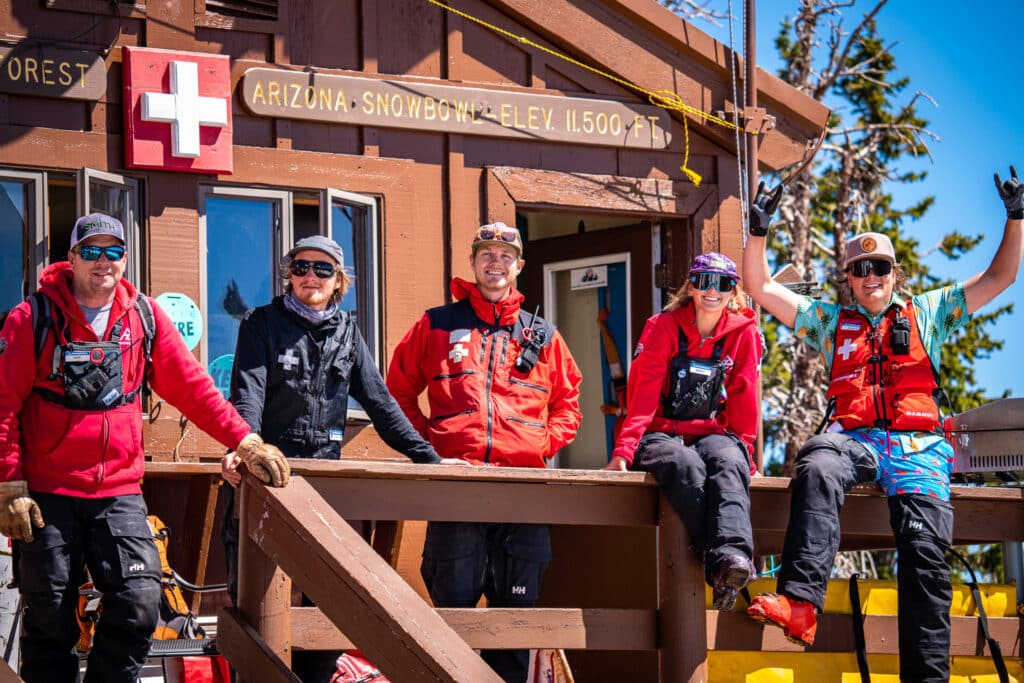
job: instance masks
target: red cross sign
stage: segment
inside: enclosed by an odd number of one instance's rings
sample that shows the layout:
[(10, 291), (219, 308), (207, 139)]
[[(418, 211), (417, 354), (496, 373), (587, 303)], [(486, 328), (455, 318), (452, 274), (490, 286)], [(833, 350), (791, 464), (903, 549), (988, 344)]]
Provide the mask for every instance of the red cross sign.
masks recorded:
[(228, 56), (132, 47), (124, 47), (123, 52), (126, 163), (127, 167), (203, 173), (228, 174), (232, 173), (232, 130), (230, 62)]

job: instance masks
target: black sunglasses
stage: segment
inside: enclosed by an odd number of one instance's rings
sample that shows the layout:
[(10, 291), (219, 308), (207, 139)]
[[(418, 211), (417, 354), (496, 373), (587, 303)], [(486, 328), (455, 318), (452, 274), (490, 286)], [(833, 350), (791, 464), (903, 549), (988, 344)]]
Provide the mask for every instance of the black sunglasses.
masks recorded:
[(736, 285), (736, 281), (731, 277), (720, 274), (703, 272), (694, 274), (690, 276), (690, 282), (698, 289), (703, 291), (713, 287), (720, 293), (727, 293), (732, 291)]
[(113, 262), (121, 261), (125, 254), (125, 247), (117, 245), (106, 246), (86, 245), (77, 247), (76, 251), (84, 261), (97, 261), (101, 255), (106, 256), (107, 259)]
[(323, 279), (329, 278), (337, 272), (333, 264), (325, 261), (310, 261), (303, 259), (291, 261), (290, 268), (291, 274), (297, 277), (302, 277), (308, 274), (311, 268), (316, 277)]
[(892, 262), (884, 259), (862, 259), (851, 264), (847, 269), (849, 273), (858, 278), (863, 278), (873, 273), (879, 276), (884, 276), (889, 274), (893, 268)]

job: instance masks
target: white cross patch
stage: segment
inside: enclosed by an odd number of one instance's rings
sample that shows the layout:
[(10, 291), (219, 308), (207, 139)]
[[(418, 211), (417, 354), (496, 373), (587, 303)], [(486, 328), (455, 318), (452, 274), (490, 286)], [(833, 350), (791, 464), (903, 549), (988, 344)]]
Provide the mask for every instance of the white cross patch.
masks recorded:
[(837, 350), (839, 354), (843, 356), (843, 360), (849, 360), (849, 357), (853, 351), (857, 348), (857, 344), (852, 343), (852, 339), (847, 339)]
[(458, 343), (449, 351), (448, 357), (455, 363), (461, 363), (461, 360), (468, 355), (467, 349), (462, 344)]
[(295, 354), (293, 349), (287, 349), (285, 353), (278, 356), (277, 361), (285, 371), (290, 371), (297, 368), (299, 363), (298, 358)]
[(145, 121), (170, 123), (172, 132), (172, 157), (196, 158), (200, 157), (200, 126), (226, 127), (228, 122), (227, 100), (220, 98), (200, 96), (198, 89), (198, 65), (193, 62), (173, 61), (170, 68), (170, 93), (143, 92), (141, 119)]

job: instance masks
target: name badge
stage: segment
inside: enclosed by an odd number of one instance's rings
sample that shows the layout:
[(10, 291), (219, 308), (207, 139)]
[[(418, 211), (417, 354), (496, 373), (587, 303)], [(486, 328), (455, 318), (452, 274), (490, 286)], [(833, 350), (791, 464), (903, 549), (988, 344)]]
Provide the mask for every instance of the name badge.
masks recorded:
[(334, 442), (341, 442), (343, 439), (343, 430), (335, 429), (329, 429), (328, 432), (328, 437), (329, 441)]
[(696, 362), (690, 362), (690, 370), (691, 374), (695, 374), (703, 376), (710, 376), (712, 372), (712, 366), (704, 363)]
[(90, 354), (88, 350), (67, 350), (64, 354), (64, 359), (65, 363), (81, 363), (90, 361)]

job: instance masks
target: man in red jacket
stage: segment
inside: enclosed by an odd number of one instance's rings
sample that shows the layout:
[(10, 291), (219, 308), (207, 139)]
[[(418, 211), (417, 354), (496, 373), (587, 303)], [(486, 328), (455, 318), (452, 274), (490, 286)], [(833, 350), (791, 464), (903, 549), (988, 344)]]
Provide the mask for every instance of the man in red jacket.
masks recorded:
[[(39, 289), (48, 308), (35, 311), (27, 300), (11, 311), (0, 333), (0, 532), (15, 540), (16, 572), (24, 604), (21, 677), (27, 681), (78, 681), (79, 662), (73, 648), (79, 634), (75, 611), (86, 568), (103, 596), (103, 610), (89, 658), (86, 683), (134, 683), (147, 654), (159, 611), (161, 565), (146, 519), (147, 511), (140, 487), (144, 472), (141, 407), (138, 394), (145, 375), (153, 389), (203, 430), (237, 453), (256, 475), (275, 486), (284, 486), (290, 472), (284, 457), (270, 451), (218, 391), (210, 377), (192, 355), (167, 315), (153, 301), (136, 302), (141, 295), (123, 278), (127, 256), (124, 228), (116, 218), (96, 213), (78, 218), (72, 231), (68, 262), (53, 263), (42, 272)], [(49, 310), (51, 322), (40, 354), (36, 352), (34, 318)], [(154, 328), (150, 350), (141, 306), (148, 306)]]
[[(546, 461), (574, 439), (582, 416), (578, 406), (581, 375), (560, 333), (548, 322), (520, 308), (524, 297), (512, 285), (523, 266), (522, 243), (518, 230), (499, 222), (477, 229), (470, 258), (475, 284), (455, 277), (449, 287), (457, 302), (428, 310), (396, 347), (387, 378), (388, 388), (414, 426), (444, 458), (458, 458), (474, 464), (546, 468)], [(547, 525), (431, 522), (428, 526), (421, 572), (436, 607), (474, 607), (483, 593), (491, 607), (532, 607), (538, 598), (540, 581), (551, 555)], [(486, 651), (481, 655), (506, 682), (524, 683), (528, 668), (528, 650)], [(418, 395), (427, 389), (430, 417), (419, 410)]]

